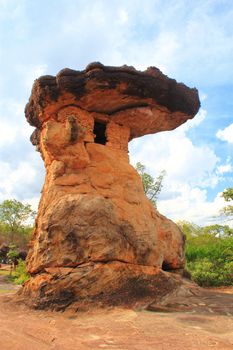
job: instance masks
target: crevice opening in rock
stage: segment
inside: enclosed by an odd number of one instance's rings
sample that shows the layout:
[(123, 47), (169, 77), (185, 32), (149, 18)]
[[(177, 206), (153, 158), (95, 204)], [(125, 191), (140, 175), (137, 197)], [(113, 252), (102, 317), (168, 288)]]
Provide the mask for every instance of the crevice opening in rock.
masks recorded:
[(94, 124), (94, 134), (96, 135), (95, 140), (94, 142), (100, 144), (105, 145), (106, 143), (106, 124), (105, 124), (101, 122), (95, 121)]
[(170, 264), (168, 264), (165, 260), (162, 265), (162, 270), (164, 271), (168, 271), (172, 270)]

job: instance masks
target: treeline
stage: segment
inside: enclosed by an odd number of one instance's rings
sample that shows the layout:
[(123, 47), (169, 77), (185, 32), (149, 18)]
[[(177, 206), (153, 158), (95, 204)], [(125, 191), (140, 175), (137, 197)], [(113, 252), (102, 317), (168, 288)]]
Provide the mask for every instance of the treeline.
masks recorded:
[(5, 263), (10, 264), (15, 267), (21, 260), (25, 260), (27, 254), (28, 248), (28, 244), (33, 228), (35, 212), (34, 212), (29, 204), (24, 204), (16, 200), (4, 200), (0, 205), (0, 263)]
[(186, 237), (186, 269), (191, 275), (193, 280), (200, 285), (205, 286), (228, 286), (233, 285), (233, 229), (226, 225), (212, 225), (203, 227), (184, 221), (182, 222), (178, 222), (178, 225), (185, 235)]

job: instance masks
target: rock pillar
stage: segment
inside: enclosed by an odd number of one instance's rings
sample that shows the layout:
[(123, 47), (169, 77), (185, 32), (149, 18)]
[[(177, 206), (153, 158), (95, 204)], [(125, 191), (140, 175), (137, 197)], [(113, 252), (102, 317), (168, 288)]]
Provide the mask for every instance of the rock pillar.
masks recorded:
[(46, 176), (27, 262), (27, 267), (31, 277), (20, 292), (33, 306), (40, 308), (64, 309), (68, 306), (79, 308), (93, 304), (110, 305), (131, 305), (150, 297), (161, 294), (174, 287), (174, 281), (162, 270), (178, 270), (184, 268), (184, 238), (178, 227), (171, 221), (160, 214), (152, 205), (145, 195), (139, 175), (129, 163), (128, 150), (128, 143), (132, 138), (159, 131), (173, 129), (195, 115), (199, 107), (198, 92), (168, 78), (155, 68), (150, 68), (145, 72), (138, 72), (131, 67), (105, 67), (97, 62), (88, 66), (85, 71), (79, 72), (66, 69), (60, 72), (56, 77), (46, 76), (40, 78), (35, 82), (30, 100), (26, 108), (26, 116), (29, 122), (37, 128), (30, 139), (41, 153), (46, 169)]

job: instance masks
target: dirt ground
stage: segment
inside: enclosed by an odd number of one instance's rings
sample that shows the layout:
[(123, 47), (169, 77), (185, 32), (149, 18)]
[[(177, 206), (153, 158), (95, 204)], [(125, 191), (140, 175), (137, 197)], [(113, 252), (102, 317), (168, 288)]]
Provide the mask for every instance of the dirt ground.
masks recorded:
[(95, 350), (99, 349), (136, 350), (206, 350), (210, 349), (227, 350), (233, 349), (233, 288), (208, 289), (202, 289), (194, 285), (188, 296), (184, 297), (182, 292), (165, 301), (163, 305), (151, 305), (148, 310), (135, 311), (127, 309), (121, 309), (97, 310), (85, 313), (78, 313), (74, 314), (69, 311), (62, 313), (29, 310), (25, 306), (12, 303), (12, 296), (16, 288), (7, 282), (4, 276), (0, 275), (1, 291), (6, 281), (6, 293), (0, 293), (0, 350), (45, 350), (49, 349), (60, 350)]

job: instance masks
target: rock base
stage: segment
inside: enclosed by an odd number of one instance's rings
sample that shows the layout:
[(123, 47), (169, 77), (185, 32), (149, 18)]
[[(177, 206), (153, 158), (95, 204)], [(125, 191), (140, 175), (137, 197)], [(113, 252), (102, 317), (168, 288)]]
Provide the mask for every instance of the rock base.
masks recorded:
[(107, 263), (96, 263), (84, 264), (74, 268), (46, 268), (44, 272), (31, 278), (18, 293), (18, 297), (24, 301), (29, 306), (38, 309), (46, 309), (58, 311), (62, 311), (68, 308), (77, 311), (85, 311), (91, 308), (96, 307), (122, 306), (129, 307), (145, 307), (152, 302), (159, 301), (168, 294), (173, 292), (177, 288), (181, 282), (181, 277), (171, 273), (165, 272), (155, 267), (135, 265), (119, 262), (109, 262)]

